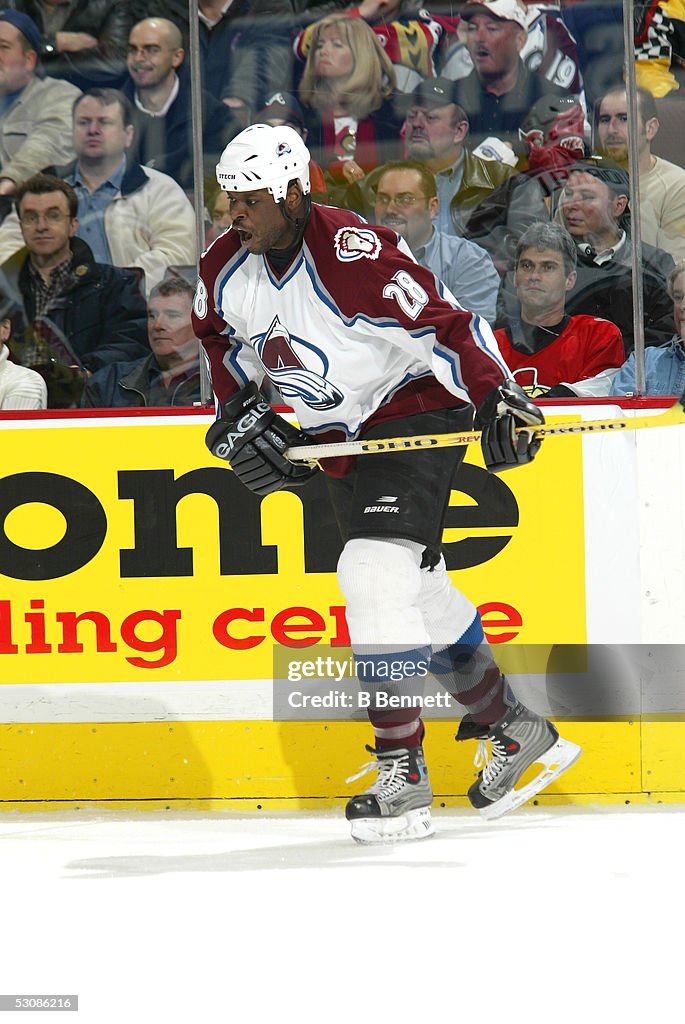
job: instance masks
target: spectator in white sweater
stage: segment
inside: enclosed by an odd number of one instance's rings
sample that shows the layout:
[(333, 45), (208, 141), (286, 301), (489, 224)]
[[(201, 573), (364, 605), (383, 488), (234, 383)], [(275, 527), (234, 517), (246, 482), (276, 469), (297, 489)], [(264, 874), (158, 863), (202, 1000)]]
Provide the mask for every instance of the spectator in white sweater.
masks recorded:
[(32, 410), (47, 408), (47, 392), (46, 385), (41, 375), (31, 369), (17, 365), (10, 360), (7, 343), (11, 333), (11, 322), (8, 316), (0, 320), (0, 410)]

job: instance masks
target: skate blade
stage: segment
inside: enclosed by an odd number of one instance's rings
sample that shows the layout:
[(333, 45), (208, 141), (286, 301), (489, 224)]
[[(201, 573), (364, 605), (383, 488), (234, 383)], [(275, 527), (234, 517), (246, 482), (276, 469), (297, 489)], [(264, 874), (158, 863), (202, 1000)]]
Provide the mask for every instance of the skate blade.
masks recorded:
[(386, 844), (398, 842), (417, 840), (433, 835), (434, 829), (429, 806), (410, 811), (403, 815), (392, 818), (366, 818), (354, 819), (350, 822), (352, 838), (362, 844)]
[(544, 768), (533, 780), (518, 790), (514, 789), (496, 801), (480, 810), (480, 816), (487, 820), (494, 820), (517, 808), (532, 798), (556, 779), (575, 763), (582, 752), (581, 747), (569, 741), (559, 738), (555, 744), (533, 763), (543, 763)]

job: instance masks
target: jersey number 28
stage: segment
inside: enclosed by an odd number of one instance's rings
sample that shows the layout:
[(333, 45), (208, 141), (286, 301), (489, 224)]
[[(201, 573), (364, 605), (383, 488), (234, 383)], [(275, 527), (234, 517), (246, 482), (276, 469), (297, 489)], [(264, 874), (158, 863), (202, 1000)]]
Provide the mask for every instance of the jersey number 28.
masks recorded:
[(418, 317), (422, 309), (428, 302), (428, 295), (415, 279), (406, 270), (401, 270), (394, 275), (391, 282), (383, 288), (383, 297), (395, 299), (405, 315), (414, 320)]

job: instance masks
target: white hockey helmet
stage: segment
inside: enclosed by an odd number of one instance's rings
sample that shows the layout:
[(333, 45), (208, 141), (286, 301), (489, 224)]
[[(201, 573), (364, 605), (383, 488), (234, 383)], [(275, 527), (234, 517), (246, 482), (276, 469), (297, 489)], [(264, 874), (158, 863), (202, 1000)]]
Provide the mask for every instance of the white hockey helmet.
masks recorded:
[(216, 167), (217, 180), (224, 191), (238, 193), (267, 188), (277, 203), (285, 198), (289, 182), (295, 179), (299, 181), (304, 195), (310, 193), (309, 159), (310, 154), (302, 139), (294, 129), (288, 126), (272, 126), (261, 124), (254, 124), (241, 131), (225, 148)]

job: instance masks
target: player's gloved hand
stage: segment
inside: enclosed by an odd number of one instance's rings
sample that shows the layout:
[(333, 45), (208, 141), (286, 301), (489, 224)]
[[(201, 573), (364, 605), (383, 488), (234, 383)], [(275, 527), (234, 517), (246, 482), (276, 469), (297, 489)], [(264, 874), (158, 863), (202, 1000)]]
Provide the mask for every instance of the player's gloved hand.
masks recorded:
[(506, 380), (485, 398), (477, 410), (475, 422), (482, 432), (481, 443), (486, 466), (489, 471), (498, 473), (533, 460), (540, 447), (542, 438), (535, 438), (533, 430), (517, 433), (515, 428), (523, 426), (535, 427), (544, 424), (544, 417), (540, 409), (529, 400), (521, 387), (512, 380)]
[(206, 436), (206, 444), (214, 455), (229, 462), (236, 475), (248, 489), (260, 495), (266, 495), (287, 486), (295, 486), (305, 483), (318, 471), (319, 467), (291, 462), (283, 453), (287, 448), (299, 444), (311, 443), (311, 439), (302, 431), (294, 427), (274, 412), (255, 384), (251, 383), (223, 405), (221, 417), (210, 428)]

